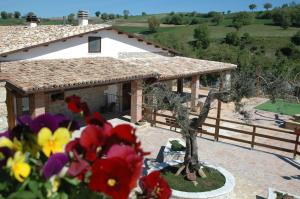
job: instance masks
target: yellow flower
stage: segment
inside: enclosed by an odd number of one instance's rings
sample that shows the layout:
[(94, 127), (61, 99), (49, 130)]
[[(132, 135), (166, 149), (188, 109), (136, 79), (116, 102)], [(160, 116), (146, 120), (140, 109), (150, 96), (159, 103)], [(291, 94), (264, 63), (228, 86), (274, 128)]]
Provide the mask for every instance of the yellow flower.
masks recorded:
[(15, 137), (13, 141), (12, 142), (9, 138), (5, 137), (1, 137), (0, 140), (0, 148), (2, 147), (6, 147), (10, 149), (16, 150), (17, 151), (22, 149), (22, 145), (20, 141), (16, 138)]
[(41, 129), (38, 134), (38, 144), (41, 146), (44, 153), (47, 157), (54, 153), (59, 153), (64, 151), (64, 147), (69, 141), (71, 137), (70, 132), (65, 128), (59, 128), (52, 134), (51, 130), (48, 128), (45, 127)]
[(21, 151), (17, 151), (14, 156), (12, 159), (12, 157), (8, 159), (7, 164), (8, 167), (11, 168), (12, 173), (19, 182), (22, 182), (30, 175), (31, 169), (29, 164), (25, 162), (26, 158), (25, 156)]

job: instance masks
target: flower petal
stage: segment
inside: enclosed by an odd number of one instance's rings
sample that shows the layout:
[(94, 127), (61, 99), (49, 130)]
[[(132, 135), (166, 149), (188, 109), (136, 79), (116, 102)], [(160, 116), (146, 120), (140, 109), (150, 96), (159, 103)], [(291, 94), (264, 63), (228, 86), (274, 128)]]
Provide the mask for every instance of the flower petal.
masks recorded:
[(0, 140), (0, 148), (5, 147), (9, 148), (10, 149), (14, 148), (12, 147), (14, 146), (12, 141), (6, 137), (1, 137)]
[(13, 168), (13, 172), (15, 177), (19, 182), (23, 182), (25, 178), (27, 178), (29, 175), (31, 171), (31, 169), (29, 165), (30, 164), (28, 164), (24, 162), (19, 162), (15, 164), (12, 168)]
[(69, 129), (63, 128), (58, 128), (54, 133), (53, 137), (56, 144), (57, 142), (59, 148), (61, 145), (62, 147), (70, 141), (71, 136), (69, 131), (67, 130)]
[(41, 129), (38, 134), (38, 138), (37, 140), (39, 145), (41, 146), (45, 146), (47, 142), (51, 139), (52, 135), (52, 133), (50, 129), (45, 127)]

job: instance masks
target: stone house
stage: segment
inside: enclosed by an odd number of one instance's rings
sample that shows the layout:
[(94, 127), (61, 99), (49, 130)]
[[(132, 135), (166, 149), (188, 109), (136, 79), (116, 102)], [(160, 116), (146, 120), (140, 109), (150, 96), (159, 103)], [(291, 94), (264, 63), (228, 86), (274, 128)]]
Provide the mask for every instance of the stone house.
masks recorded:
[(0, 131), (15, 126), (16, 117), (25, 114), (35, 116), (45, 113), (59, 113), (70, 114), (66, 109), (64, 98), (74, 94), (81, 96), (87, 102), (93, 111), (101, 111), (109, 109), (120, 112), (129, 111), (132, 123), (142, 119), (142, 94), (143, 82), (154, 79), (158, 81), (170, 82), (177, 81), (178, 91), (182, 92), (184, 78), (191, 78), (192, 98), (192, 106), (195, 106), (195, 101), (198, 96), (199, 76), (203, 74), (218, 73), (225, 75), (230, 79), (230, 71), (236, 68), (236, 65), (218, 62), (195, 59), (180, 56), (176, 51), (164, 47), (159, 44), (148, 41), (141, 37), (123, 32), (105, 24), (88, 24), (87, 15), (78, 14), (78, 26), (62, 25), (53, 25), (49, 26), (37, 25), (35, 21), (28, 20), (28, 26), (8, 26), (0, 27)]

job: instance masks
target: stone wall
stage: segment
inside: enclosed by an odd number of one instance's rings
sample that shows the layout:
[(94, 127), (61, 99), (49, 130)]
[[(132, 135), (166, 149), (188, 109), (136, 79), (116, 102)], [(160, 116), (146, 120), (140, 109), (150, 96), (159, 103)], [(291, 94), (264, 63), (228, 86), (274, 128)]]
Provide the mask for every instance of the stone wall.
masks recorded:
[(8, 126), (7, 114), (6, 97), (6, 93), (5, 82), (0, 82), (0, 133), (6, 130), (7, 130)]

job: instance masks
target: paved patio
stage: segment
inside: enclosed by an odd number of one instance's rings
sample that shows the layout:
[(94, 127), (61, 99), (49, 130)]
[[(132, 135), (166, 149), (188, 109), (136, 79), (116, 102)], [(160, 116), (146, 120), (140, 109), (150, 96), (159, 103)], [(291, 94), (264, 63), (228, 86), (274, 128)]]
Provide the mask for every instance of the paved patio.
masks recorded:
[[(235, 199), (259, 199), (266, 198), (268, 187), (272, 187), (298, 195), (300, 195), (300, 164), (288, 158), (269, 153), (249, 149), (237, 146), (209, 140), (201, 138), (197, 138), (199, 149), (199, 156), (202, 161), (221, 166), (231, 172), (236, 177)], [(160, 151), (161, 146), (164, 146), (169, 138), (178, 137), (182, 137), (179, 133), (159, 128), (150, 127), (137, 130), (137, 134), (142, 142), (142, 145), (145, 151), (151, 152), (151, 155), (147, 157), (150, 158), (155, 159)]]

